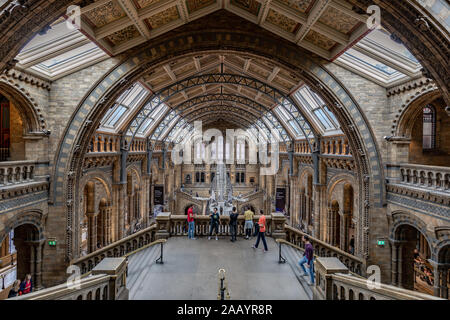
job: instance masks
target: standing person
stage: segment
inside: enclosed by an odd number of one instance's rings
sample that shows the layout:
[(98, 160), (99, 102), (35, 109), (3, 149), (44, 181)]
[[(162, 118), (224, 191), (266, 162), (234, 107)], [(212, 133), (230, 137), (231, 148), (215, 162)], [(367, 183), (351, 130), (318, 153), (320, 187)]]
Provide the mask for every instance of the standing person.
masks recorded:
[(353, 256), (355, 247), (355, 242), (354, 235), (352, 235), (350, 241), (349, 246), (350, 252)]
[(219, 221), (220, 217), (218, 211), (217, 213), (217, 208), (214, 208), (213, 212), (210, 216), (211, 220), (210, 221), (210, 231), (208, 239), (209, 241), (211, 238), (211, 236), (214, 228), (216, 236), (215, 239), (218, 240), (218, 233)]
[(238, 215), (236, 207), (233, 207), (233, 211), (230, 215), (230, 229), (231, 237), (230, 241), (234, 242), (235, 240), (236, 242), (237, 227), (237, 223)]
[(244, 213), (244, 217), (245, 223), (244, 227), (245, 233), (245, 239), (249, 239), (251, 236), (253, 228), (253, 219), (254, 213), (249, 209), (251, 208), (247, 208), (247, 209)]
[(261, 215), (258, 222), (258, 226), (259, 226), (257, 239), (256, 244), (252, 247), (257, 250), (259, 243), (260, 240), (261, 238), (264, 246), (264, 250), (262, 251), (267, 252), (268, 250), (267, 245), (265, 237), (266, 222), (266, 218), (265, 215)]
[[(253, 237), (254, 236), (258, 236), (259, 232), (259, 223), (257, 223), (255, 225), (255, 229)], [(265, 215), (263, 213), (263, 211), (264, 210), (260, 209), (259, 213), (260, 217), (261, 215)]]
[(19, 293), (21, 284), (21, 281), (17, 279), (17, 280), (14, 281), (13, 285), (8, 294), (8, 298), (16, 297)]
[(27, 274), (23, 282), (21, 283), (20, 288), (19, 295), (21, 295), (31, 293), (33, 288), (31, 274)]
[(191, 205), (188, 209), (187, 213), (188, 231), (188, 239), (196, 239), (194, 238), (195, 226), (193, 209), (193, 205)]
[(307, 273), (305, 268), (304, 265), (306, 263), (310, 277), (310, 281), (308, 282), (309, 286), (314, 284), (314, 256), (313, 247), (309, 240), (309, 238), (306, 234), (304, 237), (303, 235), (303, 240), (305, 243), (305, 249), (303, 258), (299, 261), (299, 264), (303, 271), (302, 276), (307, 276)]

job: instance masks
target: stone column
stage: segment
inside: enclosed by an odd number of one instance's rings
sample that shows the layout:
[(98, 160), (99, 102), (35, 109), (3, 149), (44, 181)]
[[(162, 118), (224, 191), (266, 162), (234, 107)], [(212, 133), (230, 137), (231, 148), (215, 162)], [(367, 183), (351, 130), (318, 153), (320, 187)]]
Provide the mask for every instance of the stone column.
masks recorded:
[(36, 248), (36, 265), (35, 276), (34, 281), (35, 281), (34, 285), (37, 291), (38, 290), (42, 289), (42, 270), (43, 252), (43, 248), (45, 243), (45, 239), (42, 239), (37, 242), (35, 246)]
[(390, 239), (391, 247), (391, 285), (396, 286), (398, 285), (398, 257), (400, 242), (397, 240)]
[(441, 272), (442, 270), (440, 265), (439, 264), (435, 264), (433, 265), (434, 269), (433, 271), (434, 273), (434, 283), (433, 288), (434, 286), (433, 294), (434, 296), (439, 297), (441, 296)]
[(351, 212), (349, 211), (344, 211), (343, 213), (341, 227), (341, 243), (340, 245), (342, 250), (348, 252), (349, 246), (349, 230), (351, 223)]
[(442, 269), (441, 278), (441, 298), (448, 299), (448, 291), (447, 282), (448, 272), (449, 268), (448, 265), (444, 265)]
[(97, 223), (96, 218), (97, 214), (89, 212), (90, 213), (86, 213), (86, 214), (88, 218), (88, 251), (89, 253), (94, 252), (97, 248), (97, 231), (96, 233), (97, 227)]

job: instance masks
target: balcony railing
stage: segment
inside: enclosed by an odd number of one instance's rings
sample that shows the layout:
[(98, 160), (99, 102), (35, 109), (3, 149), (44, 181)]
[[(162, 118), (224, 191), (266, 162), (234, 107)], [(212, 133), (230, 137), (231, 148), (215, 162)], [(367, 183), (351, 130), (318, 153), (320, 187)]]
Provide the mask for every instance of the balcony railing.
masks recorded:
[(426, 189), (450, 193), (450, 167), (440, 167), (423, 165), (409, 164), (401, 164), (399, 167), (400, 175), (399, 179), (399, 183)]
[(90, 276), (71, 283), (66, 283), (13, 298), (9, 300), (128, 300), (128, 290), (126, 287), (126, 277), (127, 263), (126, 258), (107, 258), (104, 263), (99, 265), (95, 268)]
[(313, 293), (315, 300), (444, 300), (427, 294), (426, 294), (389, 285), (380, 283), (376, 284), (366, 279), (349, 274), (347, 267), (340, 262), (337, 258), (329, 257), (318, 257), (315, 262), (316, 281)]
[(153, 242), (155, 238), (156, 225), (154, 224), (149, 227), (115, 242), (99, 250), (93, 252), (87, 255), (72, 261), (71, 264), (80, 267), (82, 275), (89, 272), (105, 258), (110, 257), (121, 257), (127, 254), (145, 246)]
[(320, 240), (310, 236), (303, 232), (286, 224), (284, 228), (286, 233), (286, 241), (287, 241), (304, 250), (304, 243), (301, 238), (306, 234), (310, 239), (310, 241), (314, 248), (314, 252), (316, 256), (323, 257), (335, 257), (339, 259), (350, 271), (358, 275), (363, 276), (365, 275), (365, 261), (362, 259), (333, 246)]
[(27, 183), (34, 181), (35, 167), (35, 161), (31, 160), (26, 160), (22, 161), (14, 161), (0, 162), (0, 187), (13, 185)]

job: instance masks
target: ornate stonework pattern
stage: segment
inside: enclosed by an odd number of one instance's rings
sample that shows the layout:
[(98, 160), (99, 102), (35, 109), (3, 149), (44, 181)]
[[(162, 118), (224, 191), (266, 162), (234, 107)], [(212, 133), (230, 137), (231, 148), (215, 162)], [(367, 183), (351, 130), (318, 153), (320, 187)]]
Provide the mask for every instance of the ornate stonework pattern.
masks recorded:
[(336, 46), (336, 42), (326, 37), (319, 33), (312, 30), (311, 29), (307, 35), (306, 34), (305, 40), (309, 41), (317, 46), (326, 50), (330, 50), (335, 44)]
[(318, 20), (326, 25), (338, 30), (343, 33), (348, 34), (352, 32), (359, 24), (358, 20), (354, 18), (344, 14), (336, 9), (332, 7), (328, 7), (322, 15)]
[(114, 33), (106, 38), (111, 44), (115, 46), (123, 43), (139, 36), (140, 34), (139, 32), (134, 25), (133, 25)]
[(156, 29), (164, 25), (176, 20), (180, 18), (177, 7), (175, 6), (167, 9), (153, 16), (152, 16), (145, 20), (146, 24), (148, 25), (149, 29)]
[(188, 11), (190, 14), (194, 12), (204, 8), (213, 4), (217, 1), (214, 0), (186, 0), (186, 3)]
[(240, 8), (256, 16), (258, 16), (260, 8), (261, 8), (261, 3), (258, 2), (254, 0), (231, 0), (230, 3), (235, 6)]
[(94, 26), (98, 28), (108, 24), (121, 18), (126, 16), (126, 13), (122, 9), (115, 1), (111, 1), (86, 13), (84, 16)]
[(161, 2), (163, 0), (133, 0), (134, 3), (136, 8), (139, 9), (144, 8), (157, 3)]
[(315, 2), (315, 0), (277, 0), (277, 1), (286, 5), (302, 13), (308, 13)]
[(301, 25), (289, 18), (271, 9), (270, 9), (266, 19), (266, 21), (290, 33), (294, 33), (299, 29)]

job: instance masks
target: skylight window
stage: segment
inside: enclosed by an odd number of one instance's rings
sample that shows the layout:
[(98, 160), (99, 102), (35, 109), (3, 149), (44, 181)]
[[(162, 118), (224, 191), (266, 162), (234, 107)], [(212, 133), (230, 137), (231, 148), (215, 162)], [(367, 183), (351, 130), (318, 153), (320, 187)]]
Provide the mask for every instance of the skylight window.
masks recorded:
[(104, 124), (104, 126), (110, 127), (114, 127), (120, 119), (124, 113), (128, 110), (128, 108), (122, 105), (117, 105), (116, 109), (114, 110), (109, 118)]
[(322, 98), (305, 85), (298, 90), (294, 95), (296, 99), (301, 105), (305, 109), (311, 114), (323, 130), (336, 130), (338, 127), (338, 122), (336, 118), (326, 105)]

